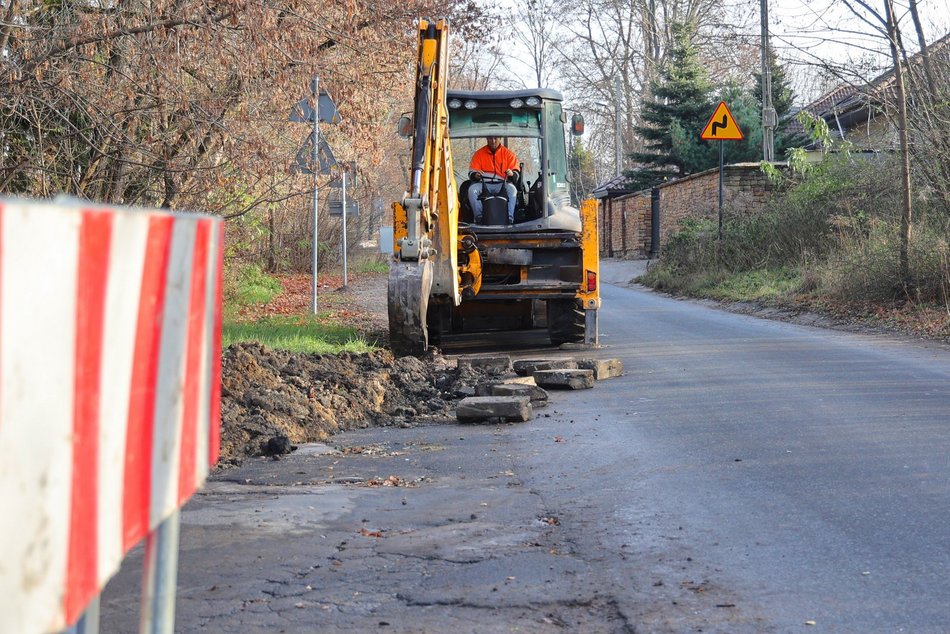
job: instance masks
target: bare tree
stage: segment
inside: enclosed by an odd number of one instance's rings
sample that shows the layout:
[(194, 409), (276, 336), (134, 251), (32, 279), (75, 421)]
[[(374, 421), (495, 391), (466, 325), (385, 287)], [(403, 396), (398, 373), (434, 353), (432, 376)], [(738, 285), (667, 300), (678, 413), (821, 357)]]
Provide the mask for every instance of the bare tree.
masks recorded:
[[(671, 25), (677, 21), (694, 21), (700, 29), (699, 45), (707, 50), (710, 63), (720, 59), (721, 67), (732, 72), (739, 66), (742, 47), (725, 43), (734, 41), (744, 19), (736, 10), (724, 10), (722, 4), (709, 0), (582, 0), (565, 15), (564, 24), (565, 35), (557, 40), (560, 63), (566, 89), (575, 107), (593, 116), (588, 147), (597, 157), (599, 170), (606, 174), (613, 172), (605, 166), (612, 163), (614, 110), (618, 100), (621, 120), (621, 140), (624, 154), (640, 148), (634, 130), (639, 124), (639, 105), (651, 96), (651, 84), (656, 78), (671, 40)], [(755, 58), (747, 55), (746, 67), (754, 69)], [(614, 88), (615, 78), (620, 79), (620, 94), (616, 96)]]
[[(510, 17), (513, 35), (525, 48), (529, 56), (529, 68), (533, 75), (532, 79), (535, 87), (549, 87), (556, 74), (557, 62), (555, 41), (558, 36), (559, 19), (563, 11), (563, 3), (557, 0), (527, 0), (522, 4), (517, 5), (516, 13)], [(529, 83), (522, 80), (525, 86)]]
[(895, 13), (893, 0), (885, 0), (884, 5), (886, 26), (893, 67), (898, 105), (897, 121), (900, 147), (901, 178), (903, 187), (900, 239), (900, 249), (899, 260), (900, 276), (905, 282), (909, 280), (909, 260), (908, 255), (912, 223), (912, 190), (907, 128), (907, 102), (905, 90), (904, 75), (901, 53), (900, 34)]

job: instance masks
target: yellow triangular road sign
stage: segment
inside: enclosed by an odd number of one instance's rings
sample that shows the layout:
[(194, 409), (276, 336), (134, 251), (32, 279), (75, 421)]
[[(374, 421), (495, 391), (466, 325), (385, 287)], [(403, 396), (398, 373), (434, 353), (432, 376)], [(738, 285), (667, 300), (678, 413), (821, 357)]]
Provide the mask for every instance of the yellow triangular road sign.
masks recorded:
[(721, 101), (717, 107), (714, 113), (707, 123), (702, 132), (701, 139), (706, 140), (743, 140), (744, 136), (731, 112), (724, 101)]

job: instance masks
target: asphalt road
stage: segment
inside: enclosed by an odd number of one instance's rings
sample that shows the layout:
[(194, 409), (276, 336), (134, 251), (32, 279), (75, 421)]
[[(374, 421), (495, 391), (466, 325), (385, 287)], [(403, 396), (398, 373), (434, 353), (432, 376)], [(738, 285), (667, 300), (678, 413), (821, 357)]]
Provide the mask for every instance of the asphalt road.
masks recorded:
[[(256, 460), (216, 477), (183, 514), (178, 630), (220, 632), (286, 631), (495, 632), (950, 632), (950, 350), (891, 338), (829, 331), (737, 315), (635, 289), (609, 286), (604, 289), (601, 357), (622, 357), (628, 373), (585, 392), (557, 393), (529, 424), (493, 426), (430, 425), (404, 429), (387, 428), (340, 434), (333, 445), (371, 447), (356, 455), (323, 454), (311, 447), (278, 461)], [(137, 612), (138, 553), (134, 553), (103, 599), (103, 631), (133, 631)]]

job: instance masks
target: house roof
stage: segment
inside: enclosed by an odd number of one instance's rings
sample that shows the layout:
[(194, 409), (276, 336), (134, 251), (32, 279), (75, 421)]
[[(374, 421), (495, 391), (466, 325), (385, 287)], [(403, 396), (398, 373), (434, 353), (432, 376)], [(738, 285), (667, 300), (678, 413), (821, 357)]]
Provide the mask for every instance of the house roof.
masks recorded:
[(627, 183), (627, 178), (624, 174), (620, 174), (598, 185), (592, 190), (591, 195), (595, 198), (599, 199), (606, 198), (613, 198), (637, 191), (632, 184)]
[[(832, 133), (838, 135), (837, 122), (846, 128), (854, 120), (866, 120), (866, 111), (873, 105), (878, 107), (893, 101), (896, 81), (893, 68), (879, 75), (864, 85), (860, 86), (848, 83), (840, 84), (822, 95), (802, 109), (814, 115), (827, 119), (838, 118), (836, 125), (832, 126)], [(926, 47), (930, 57), (945, 60), (950, 58), (950, 32)], [(919, 52), (907, 58), (908, 71), (913, 74), (921, 74), (923, 55)]]

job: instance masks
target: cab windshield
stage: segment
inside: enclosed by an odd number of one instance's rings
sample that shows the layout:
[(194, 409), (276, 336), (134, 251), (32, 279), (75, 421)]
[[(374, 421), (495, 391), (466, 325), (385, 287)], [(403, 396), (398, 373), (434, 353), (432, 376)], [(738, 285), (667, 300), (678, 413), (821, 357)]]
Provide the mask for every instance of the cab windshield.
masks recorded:
[[(522, 173), (526, 187), (530, 187), (540, 175), (541, 138), (511, 137), (502, 137), (502, 144), (514, 152), (519, 162), (523, 167)], [(486, 140), (483, 136), (475, 138), (451, 138), (451, 149), (456, 182), (461, 183), (468, 179), (468, 171), (472, 156), (477, 150), (486, 145)]]
[(450, 137), (478, 137), (495, 136), (502, 137), (541, 136), (540, 123), (540, 111), (534, 110), (515, 110), (514, 109), (478, 109), (474, 110), (456, 109), (450, 111), (449, 120)]

